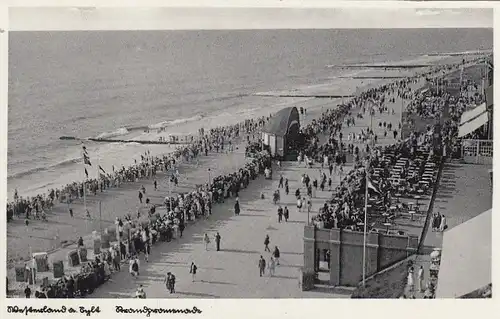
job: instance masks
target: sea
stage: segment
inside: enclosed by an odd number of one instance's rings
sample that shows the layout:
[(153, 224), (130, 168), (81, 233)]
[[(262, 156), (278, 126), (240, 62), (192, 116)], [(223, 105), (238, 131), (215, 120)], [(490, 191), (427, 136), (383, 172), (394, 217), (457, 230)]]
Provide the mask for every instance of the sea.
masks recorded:
[[(291, 104), (298, 105), (302, 99), (255, 96), (254, 93), (287, 90), (317, 85), (341, 83), (339, 76), (353, 71), (326, 67), (330, 65), (410, 60), (429, 54), (482, 50), (491, 50), (493, 46), (493, 29), (334, 29), (330, 30), (239, 30), (209, 31), (125, 31), (9, 32), (8, 149), (8, 196), (11, 200), (16, 188), (21, 196), (31, 196), (84, 178), (81, 141), (60, 140), (60, 136), (91, 137), (118, 137), (144, 134), (143, 127), (162, 127), (172, 134), (196, 133), (198, 128), (224, 125), (271, 113)], [(86, 142), (86, 146), (95, 171), (91, 170), (90, 175), (97, 174), (95, 167), (101, 166), (105, 170), (132, 164), (147, 150), (154, 154), (168, 153), (174, 146), (112, 143), (103, 144)]]

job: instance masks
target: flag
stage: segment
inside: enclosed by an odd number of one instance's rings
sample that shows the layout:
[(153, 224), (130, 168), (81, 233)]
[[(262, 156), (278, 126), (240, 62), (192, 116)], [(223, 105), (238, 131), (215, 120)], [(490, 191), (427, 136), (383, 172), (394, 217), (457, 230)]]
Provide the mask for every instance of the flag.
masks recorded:
[(106, 179), (106, 175), (101, 173), (99, 174), (101, 179)]
[(85, 146), (86, 145), (82, 145), (83, 152), (84, 164), (87, 165), (92, 166), (90, 160), (90, 156), (89, 158), (88, 152)]
[(99, 165), (99, 170), (103, 172), (105, 174), (106, 174), (105, 170)]
[(375, 192), (380, 194), (380, 192), (375, 186), (372, 182), (370, 178), (368, 178), (367, 181), (367, 187)]
[(85, 174), (88, 179), (88, 172), (86, 168), (85, 169)]
[(112, 165), (112, 170), (114, 173), (115, 170), (114, 165)]
[(84, 164), (91, 166), (92, 166), (92, 165), (88, 156), (84, 154)]
[(487, 67), (490, 69), (493, 69), (493, 65), (492, 61), (488, 60), (485, 61)]
[(494, 76), (493, 69), (493, 65), (492, 61), (488, 60), (486, 60), (485, 63), (487, 71), (486, 70), (487, 74), (486, 76), (487, 80), (488, 87), (489, 86), (493, 85), (493, 80)]

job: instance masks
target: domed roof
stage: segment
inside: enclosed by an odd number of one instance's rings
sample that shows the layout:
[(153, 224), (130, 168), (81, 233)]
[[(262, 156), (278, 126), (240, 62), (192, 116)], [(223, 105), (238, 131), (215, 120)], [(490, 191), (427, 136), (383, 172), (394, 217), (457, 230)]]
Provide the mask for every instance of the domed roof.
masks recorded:
[(299, 117), (299, 113), (296, 107), (289, 107), (282, 109), (275, 114), (270, 119), (269, 123), (264, 127), (263, 132), (274, 134), (280, 136), (284, 136), (289, 133), (289, 129), (296, 124), (299, 128), (300, 124)]

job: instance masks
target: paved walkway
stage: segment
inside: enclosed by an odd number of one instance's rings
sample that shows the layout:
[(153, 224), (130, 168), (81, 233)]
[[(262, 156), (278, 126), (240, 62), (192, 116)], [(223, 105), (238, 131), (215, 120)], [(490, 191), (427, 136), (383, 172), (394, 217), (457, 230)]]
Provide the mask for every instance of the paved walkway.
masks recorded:
[[(248, 298), (335, 297), (349, 297), (349, 293), (328, 289), (304, 292), (299, 288), (299, 271), (303, 264), (303, 227), (307, 219), (307, 212), (298, 213), (293, 193), (300, 185), (300, 175), (306, 171), (312, 178), (319, 176), (319, 167), (311, 169), (299, 167), (297, 163), (284, 163), (283, 172), (284, 177), (289, 179), (290, 195), (286, 196), (282, 190), (282, 204), (288, 206), (290, 213), (289, 223), (277, 223), (277, 207), (272, 204), (271, 196), (278, 183), (279, 174), (275, 172), (273, 182), (262, 178), (251, 182), (250, 187), (240, 193), (241, 213), (238, 217), (233, 215), (234, 198), (214, 207), (213, 214), (208, 220), (200, 220), (186, 228), (183, 238), (173, 242), (154, 246), (149, 264), (142, 261), (139, 279), (132, 279), (127, 271), (113, 274), (111, 281), (102, 286), (92, 294), (92, 298), (120, 298), (131, 296), (139, 284), (144, 285), (147, 296), (155, 298), (170, 297), (185, 298), (189, 297), (202, 298), (233, 298), (244, 297)], [(201, 163), (200, 168), (194, 171), (194, 180), (186, 180), (186, 187), (195, 180), (205, 180), (209, 177), (204, 175), (207, 167), (217, 168), (217, 173), (231, 172), (244, 163), (241, 149), (232, 155), (235, 160), (221, 162), (221, 156), (214, 156)], [(263, 251), (265, 234), (269, 234), (271, 241), (270, 247), (279, 246), (281, 253), (281, 265), (277, 267), (275, 277), (259, 277), (257, 264), (260, 254), (269, 260), (270, 254)], [(130, 190), (138, 189), (138, 185), (131, 185), (117, 190), (113, 202), (106, 210), (121, 216), (125, 213), (117, 208), (116, 203), (123, 201), (123, 207), (134, 206), (135, 196), (130, 196)], [(383, 136), (383, 129), (377, 126), (379, 120), (390, 122), (397, 128), (400, 117), (401, 100), (397, 98), (395, 104), (387, 106), (395, 110), (395, 114), (374, 115), (373, 128), (377, 135)], [(201, 239), (204, 233), (208, 233), (212, 240), (217, 230), (222, 237), (222, 251), (216, 252), (213, 247), (207, 252)], [(169, 270), (177, 276), (176, 295), (167, 294), (163, 281), (165, 275)], [(366, 116), (363, 120), (356, 119), (356, 126), (344, 129), (344, 137), (350, 132), (357, 132), (369, 126), (370, 118)], [(314, 213), (331, 196), (331, 192), (318, 191), (313, 203)], [(196, 281), (192, 283), (188, 267), (193, 260), (199, 266), (199, 273)], [(395, 142), (388, 134), (387, 138), (379, 138), (379, 143), (388, 144)], [(163, 199), (163, 194), (152, 195), (148, 194), (154, 202)], [(332, 177), (334, 187), (339, 183), (339, 176)], [(165, 183), (161, 187), (161, 193), (165, 194)], [(260, 199), (261, 192), (265, 193), (266, 199)], [(315, 116), (308, 112), (308, 118)], [(110, 216), (109, 222), (115, 217)]]
[[(251, 183), (249, 188), (240, 193), (241, 214), (235, 217), (233, 211), (234, 198), (222, 205), (216, 206), (210, 219), (201, 221), (187, 228), (183, 238), (168, 244), (156, 246), (148, 264), (142, 263), (139, 279), (134, 279), (126, 272), (115, 274), (112, 281), (99, 288), (92, 296), (96, 298), (121, 298), (133, 295), (138, 285), (142, 283), (148, 296), (154, 298), (292, 298), (350, 297), (350, 292), (332, 289), (319, 289), (303, 293), (299, 287), (299, 278), (300, 270), (303, 265), (303, 228), (307, 220), (307, 211), (298, 212), (294, 195), (295, 190), (300, 187), (300, 174), (307, 173), (313, 179), (320, 176), (320, 167), (309, 169), (292, 161), (284, 164), (280, 173), (275, 166), (272, 181), (261, 178)], [(271, 254), (264, 252), (264, 239), (266, 234), (270, 235), (271, 247), (278, 246), (281, 252), (281, 260), (274, 277), (259, 277), (258, 261), (261, 254), (268, 262)], [(286, 196), (281, 188), (281, 204), (288, 207), (291, 219), (287, 222), (277, 223), (277, 206), (272, 204), (272, 194), (277, 187), (280, 174), (289, 180), (290, 194)], [(374, 118), (374, 130), (380, 137), (384, 130), (377, 125), (380, 119), (398, 125), (401, 100), (397, 99), (395, 104), (388, 107), (395, 109), (395, 114), (377, 114)], [(216, 231), (221, 234), (221, 251), (217, 252), (213, 246), (206, 252), (202, 239), (205, 232), (213, 240)], [(165, 289), (164, 278), (167, 272), (173, 272), (177, 279), (176, 294), (169, 294)], [(318, 189), (316, 196), (313, 200), (313, 211), (311, 218), (331, 195), (329, 191), (322, 192)], [(344, 137), (350, 132), (358, 132), (369, 125), (371, 119), (365, 116), (362, 120), (356, 118), (356, 126), (343, 129)], [(189, 273), (191, 261), (198, 265), (199, 273), (193, 283)], [(389, 137), (379, 139), (380, 143), (389, 144), (395, 141)], [(332, 177), (334, 188), (339, 183), (339, 176)], [(259, 199), (262, 191), (265, 195), (265, 199)], [(346, 172), (351, 168), (348, 164)]]

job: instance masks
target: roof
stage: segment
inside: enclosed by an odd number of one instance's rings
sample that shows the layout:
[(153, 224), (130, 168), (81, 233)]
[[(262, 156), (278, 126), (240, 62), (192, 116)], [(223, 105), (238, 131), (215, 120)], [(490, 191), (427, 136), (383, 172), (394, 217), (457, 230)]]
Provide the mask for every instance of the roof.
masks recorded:
[(492, 216), (491, 209), (464, 223), (459, 225), (444, 233), (442, 254), (437, 288), (436, 293), (436, 298), (458, 298), (462, 296), (492, 283), (491, 271), (492, 267)]
[(298, 111), (296, 107), (289, 107), (282, 109), (272, 116), (268, 124), (264, 127), (263, 132), (277, 135), (282, 136), (286, 135), (290, 126), (296, 121), (300, 125), (299, 119), (299, 115)]

